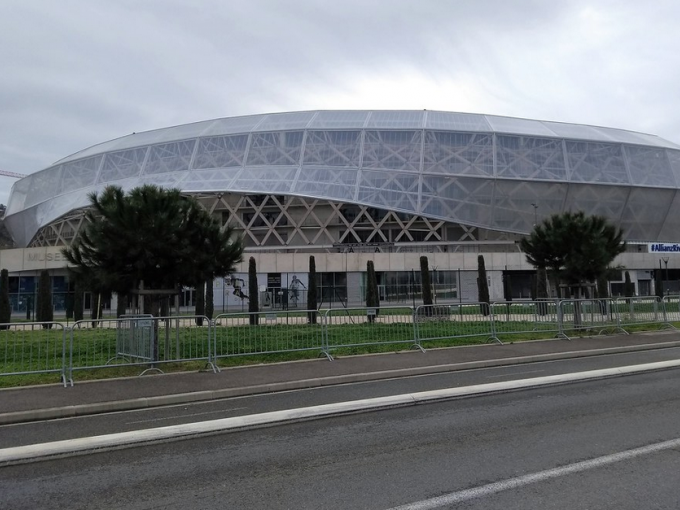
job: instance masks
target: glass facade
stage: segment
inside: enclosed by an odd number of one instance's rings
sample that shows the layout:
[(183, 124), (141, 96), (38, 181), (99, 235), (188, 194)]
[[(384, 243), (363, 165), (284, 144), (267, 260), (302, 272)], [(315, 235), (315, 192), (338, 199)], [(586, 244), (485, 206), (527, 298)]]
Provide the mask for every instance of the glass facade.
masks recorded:
[(128, 189), (146, 183), (178, 188), (188, 193), (257, 193), (295, 196), (362, 205), (487, 229), (520, 234), (531, 231), (537, 210), (541, 218), (565, 210), (581, 210), (588, 214), (604, 214), (623, 228), (629, 241), (677, 241), (677, 219), (680, 215), (680, 199), (676, 198), (680, 182), (680, 146), (654, 136), (615, 129), (481, 115), (428, 111), (309, 111), (220, 119), (130, 135), (86, 149), (14, 183), (5, 216), (7, 225), (19, 246), (27, 246), (41, 228), (88, 204), (88, 193), (101, 190), (109, 183)]

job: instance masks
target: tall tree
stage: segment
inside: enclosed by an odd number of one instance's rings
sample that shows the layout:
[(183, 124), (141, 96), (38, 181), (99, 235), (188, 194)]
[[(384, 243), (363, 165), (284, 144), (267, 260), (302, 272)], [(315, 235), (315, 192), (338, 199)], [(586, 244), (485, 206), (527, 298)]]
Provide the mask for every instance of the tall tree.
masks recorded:
[(7, 269), (2, 269), (0, 272), (0, 329), (3, 330), (8, 329), (11, 321), (11, 305), (9, 295), (9, 278)]
[(214, 292), (213, 281), (212, 280), (205, 282), (205, 290), (206, 288), (205, 297), (205, 314), (207, 318), (212, 320), (214, 313)]
[(483, 255), (478, 255), (478, 276), (477, 280), (478, 288), (478, 300), (481, 304), (481, 312), (484, 316), (488, 316), (490, 313), (490, 297), (484, 258)]
[(599, 216), (588, 216), (581, 212), (566, 212), (561, 214), (555, 214), (536, 225), (530, 235), (520, 241), (520, 246), (530, 264), (538, 269), (549, 268), (554, 279), (554, 285), (559, 294), (559, 283), (563, 280), (570, 286), (576, 288), (580, 296), (582, 284), (592, 282), (605, 272), (615, 257), (624, 251), (626, 244), (623, 240), (623, 231), (610, 223), (606, 218)]
[(317, 324), (317, 309), (318, 305), (317, 286), (317, 277), (315, 259), (313, 255), (309, 255), (309, 266), (308, 285), (307, 300), (308, 320), (309, 324)]
[(205, 313), (205, 282), (201, 282), (196, 286), (195, 291), (195, 321), (198, 326), (202, 326)]
[(635, 287), (631, 280), (631, 279), (630, 275), (628, 271), (625, 271), (624, 278), (624, 293), (625, 297), (629, 298), (634, 296), (635, 294)]
[(84, 290), (82, 281), (75, 275), (74, 290), (74, 310), (73, 315), (74, 321), (82, 321), (84, 318)]
[(51, 328), (51, 324), (46, 324), (53, 321), (52, 292), (52, 284), (50, 275), (48, 270), (43, 270), (40, 272), (36, 307), (36, 321), (44, 323), (43, 328)]
[(124, 293), (118, 293), (116, 300), (116, 317), (119, 318), (126, 314), (127, 303), (128, 299)]
[[(193, 287), (218, 276), (225, 276), (234, 270), (234, 264), (241, 262), (243, 247), (241, 240), (233, 237), (233, 229), (228, 226), (224, 230), (194, 198), (183, 196), (177, 188), (168, 190), (152, 185), (145, 185), (125, 193), (119, 186), (108, 186), (101, 194), (93, 193), (89, 196), (91, 207), (86, 214), (86, 225), (72, 245), (62, 250), (73, 271), (99, 283), (103, 290), (130, 293), (139, 288), (142, 281), (146, 290), (162, 290), (174, 295), (181, 286)], [(158, 313), (161, 296), (155, 293), (151, 300), (154, 316)]]
[(374, 322), (379, 312), (380, 300), (376, 272), (375, 274), (374, 262), (369, 260), (367, 263), (366, 286), (366, 304), (367, 308), (372, 308), (374, 311), (374, 315), (368, 315), (369, 322)]
[(433, 297), (431, 280), (429, 268), (429, 264), (427, 256), (420, 256), (420, 267), (422, 290), (423, 305), (427, 307), (425, 313), (429, 315), (432, 311), (431, 306), (433, 303)]
[(249, 299), (250, 325), (257, 325), (259, 322), (259, 299), (259, 291), (257, 279), (257, 269), (255, 257), (249, 257), (248, 281)]

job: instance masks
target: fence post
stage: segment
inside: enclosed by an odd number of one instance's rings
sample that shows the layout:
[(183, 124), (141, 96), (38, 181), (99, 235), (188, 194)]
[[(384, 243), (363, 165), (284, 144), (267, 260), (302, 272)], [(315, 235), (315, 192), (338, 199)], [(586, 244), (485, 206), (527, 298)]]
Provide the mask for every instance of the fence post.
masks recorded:
[(412, 316), (414, 336), (415, 345), (423, 350), (420, 339), (420, 329), (417, 323), (418, 311), (419, 306), (417, 307), (410, 307), (412, 312)]
[(329, 323), (329, 319), (328, 315), (331, 313), (332, 309), (326, 309), (322, 315), (321, 313), (322, 341), (322, 353), (326, 356), (329, 361), (333, 361), (334, 359), (330, 352), (328, 334)]
[[(62, 364), (63, 368), (62, 379), (64, 387), (70, 386), (73, 387), (73, 336), (74, 326), (64, 327), (63, 332), (63, 362)], [(68, 337), (69, 346), (68, 350), (69, 354), (67, 363), (66, 349), (67, 338)]]

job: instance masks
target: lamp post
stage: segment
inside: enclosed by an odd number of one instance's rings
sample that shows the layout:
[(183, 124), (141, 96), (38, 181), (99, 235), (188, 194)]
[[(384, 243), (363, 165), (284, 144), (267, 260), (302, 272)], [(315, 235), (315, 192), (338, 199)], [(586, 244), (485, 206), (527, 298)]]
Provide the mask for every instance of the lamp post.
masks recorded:
[[(662, 258), (662, 259), (665, 265), (665, 282), (668, 287), (668, 267), (669, 257), (667, 256), (663, 257)], [(666, 296), (668, 294), (668, 290), (670, 289), (667, 288), (666, 292)]]
[(532, 203), (531, 206), (533, 207), (534, 211), (534, 228), (537, 224), (537, 212), (538, 206), (536, 203)]

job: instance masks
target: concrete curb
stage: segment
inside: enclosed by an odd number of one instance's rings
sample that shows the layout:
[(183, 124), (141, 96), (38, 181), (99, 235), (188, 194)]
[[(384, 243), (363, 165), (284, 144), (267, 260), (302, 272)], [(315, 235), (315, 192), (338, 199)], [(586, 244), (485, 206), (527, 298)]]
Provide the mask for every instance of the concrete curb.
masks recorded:
[(507, 392), (533, 388), (637, 374), (647, 372), (680, 368), (680, 360), (653, 363), (511, 381), (500, 382), (367, 399), (278, 411), (193, 423), (97, 436), (0, 449), (0, 466), (47, 459), (53, 457), (99, 450), (125, 447), (158, 441), (175, 440), (191, 436), (230, 431), (302, 421), (346, 414), (422, 404), (451, 399)]
[(0, 414), (0, 425), (4, 425), (53, 419), (68, 418), (96, 414), (134, 410), (188, 403), (199, 402), (252, 395), (322, 387), (327, 386), (449, 372), (566, 359), (668, 348), (680, 347), (680, 341), (674, 341), (640, 345), (565, 352), (439, 365), (341, 375), (267, 384), (148, 397), (23, 411)]

